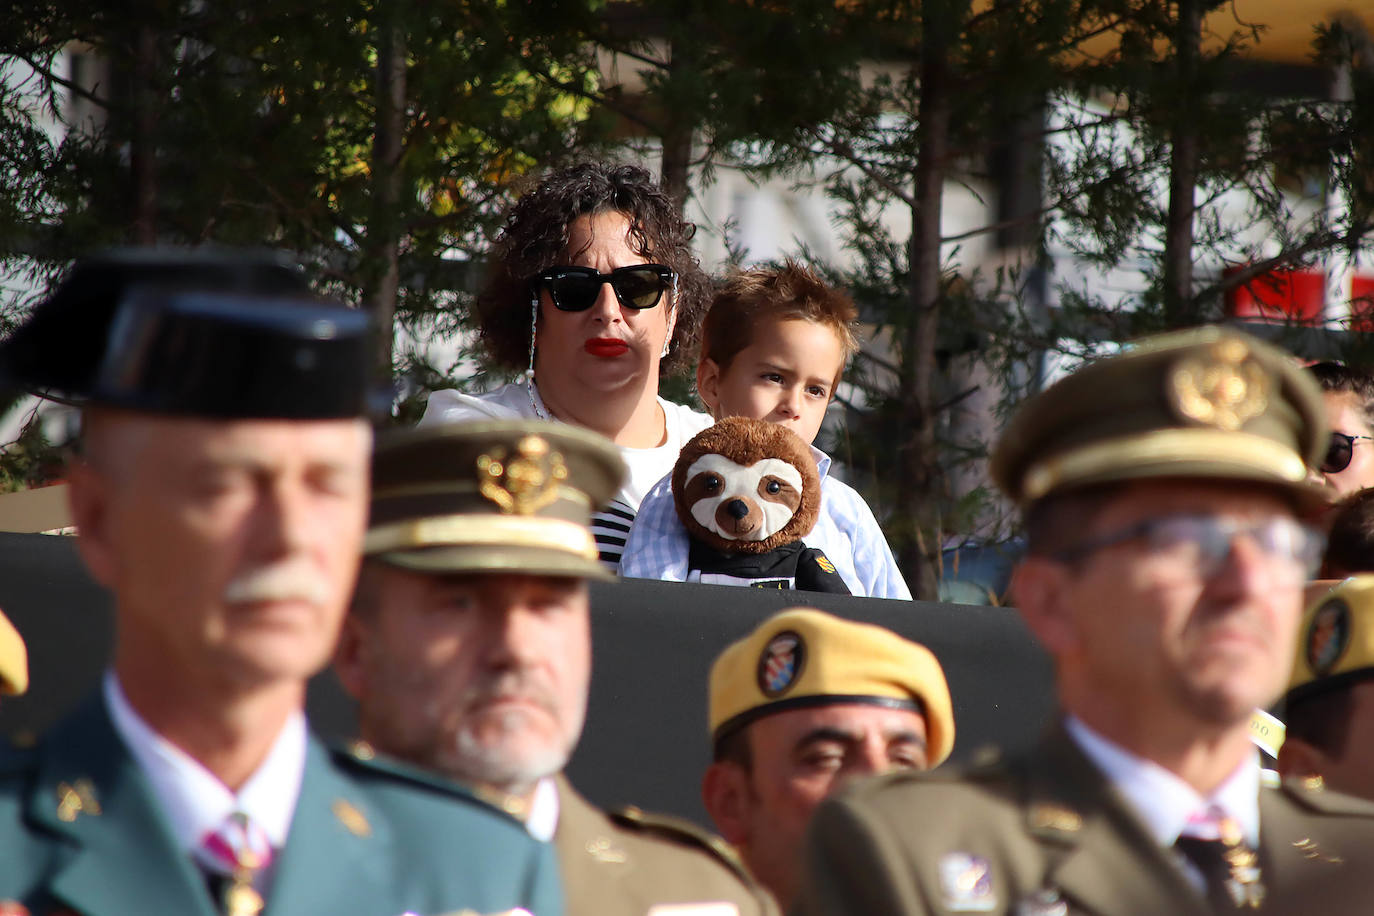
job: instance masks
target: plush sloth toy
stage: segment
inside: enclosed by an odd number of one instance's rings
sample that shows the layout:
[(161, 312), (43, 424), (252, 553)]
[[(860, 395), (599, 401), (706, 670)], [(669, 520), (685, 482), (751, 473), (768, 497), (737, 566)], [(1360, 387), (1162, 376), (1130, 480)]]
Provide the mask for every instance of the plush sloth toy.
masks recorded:
[(850, 593), (834, 566), (821, 550), (807, 547), (801, 539), (813, 529), (819, 515), (821, 492), (816, 464), (807, 446), (792, 431), (771, 422), (736, 417), (723, 419), (685, 444), (672, 472), (672, 488), (677, 513), (690, 537), (688, 581), (844, 593)]

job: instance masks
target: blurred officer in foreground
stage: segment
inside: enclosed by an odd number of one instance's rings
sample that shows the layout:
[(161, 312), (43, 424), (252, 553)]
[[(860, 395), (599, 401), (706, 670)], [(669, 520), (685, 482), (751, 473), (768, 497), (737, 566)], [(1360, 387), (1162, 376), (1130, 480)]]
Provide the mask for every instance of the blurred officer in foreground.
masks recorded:
[(719, 654), (710, 671), (709, 691), (713, 760), (703, 779), (703, 801), (718, 829), (738, 850), (749, 870), (769, 889), (784, 908), (790, 906), (801, 879), (803, 837), (815, 807), (848, 778), (896, 770), (927, 770), (947, 759), (955, 738), (949, 691), (940, 664), (926, 648), (881, 627), (848, 621), (814, 609), (796, 608), (776, 614)]
[(1315, 885), (1341, 868), (1374, 883), (1374, 806), (1292, 782), (1262, 789), (1258, 755), (1248, 736), (1252, 711), (1273, 701), (1283, 688), (1294, 648), (1304, 582), (1321, 554), (1321, 538), (1298, 521), (1297, 512), (1322, 497), (1303, 481), (1327, 444), (1321, 397), (1313, 381), (1286, 354), (1238, 332), (1211, 327), (1153, 338), (1082, 369), (1022, 405), (992, 454), (993, 477), (1023, 508), (1029, 550), (1014, 576), (1014, 597), (1025, 622), (1054, 659), (1061, 716), (1036, 750), (1011, 759), (986, 762), (965, 773), (881, 777), (818, 809), (813, 822), (807, 879), (796, 913), (1198, 914), (1259, 907), (1268, 892)]
[(78, 264), (67, 280), (0, 349), (0, 373), (8, 382), (62, 395), (83, 404), (83, 455), (68, 471), (80, 553), (93, 576), (113, 593), (117, 636), (113, 662), (97, 693), (30, 750), (8, 752), (0, 761), (0, 906), (4, 913), (164, 914), (435, 913), (470, 908), (488, 912), (522, 906), (543, 916), (560, 912), (554, 861), (509, 819), (458, 789), (421, 775), (333, 753), (309, 735), (302, 710), (306, 680), (328, 661), (353, 583), (365, 527), (371, 430), (363, 417), (371, 352), (363, 313), (313, 301), (296, 273), (270, 258), (223, 253), (124, 252)]
[(1374, 575), (1360, 575), (1342, 582), (1307, 610), (1300, 631), (1289, 688), (1284, 705), (1286, 737), (1278, 756), (1279, 771), (1288, 776), (1311, 780), (1332, 789), (1374, 800)]
[(475, 785), (524, 821), (531, 835), (554, 843), (561, 864), (568, 914), (592, 916), (721, 916), (770, 912), (773, 904), (717, 846), (719, 842), (684, 823), (646, 816), (634, 809), (611, 815), (594, 808), (560, 775), (580, 736), (586, 710), (591, 666), (588, 578), (607, 578), (588, 525), (592, 512), (612, 497), (626, 471), (610, 440), (564, 424), (522, 420), (494, 420), (439, 425), (401, 432), (379, 442), (373, 462), (373, 498), (363, 571), (336, 658), (336, 672), (359, 703), (360, 734), (375, 749)]

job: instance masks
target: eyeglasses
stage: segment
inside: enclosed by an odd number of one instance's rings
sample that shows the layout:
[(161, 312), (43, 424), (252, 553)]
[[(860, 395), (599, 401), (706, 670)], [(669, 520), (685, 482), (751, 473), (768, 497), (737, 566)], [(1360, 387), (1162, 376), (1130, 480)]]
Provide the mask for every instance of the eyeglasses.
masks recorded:
[(669, 285), (675, 283), (675, 275), (671, 268), (657, 264), (640, 264), (618, 268), (608, 273), (601, 273), (591, 268), (570, 266), (553, 268), (539, 275), (533, 284), (536, 290), (541, 287), (548, 289), (555, 307), (562, 311), (577, 312), (587, 310), (595, 303), (603, 284), (610, 283), (621, 306), (637, 310), (652, 308), (658, 304)]
[(1346, 470), (1352, 461), (1354, 441), (1358, 439), (1369, 440), (1374, 438), (1369, 436), (1354, 436), (1338, 432), (1332, 432), (1327, 451), (1319, 469), (1324, 473), (1336, 473)]
[(1147, 520), (1101, 537), (1088, 540), (1052, 555), (1054, 559), (1068, 563), (1076, 562), (1099, 550), (1138, 539), (1143, 540), (1153, 556), (1163, 560), (1169, 571), (1206, 580), (1217, 574), (1231, 555), (1234, 541), (1238, 536), (1248, 537), (1269, 559), (1276, 561), (1275, 570), (1299, 572), (1304, 580), (1317, 572), (1326, 539), (1320, 532), (1291, 518), (1277, 517), (1255, 522), (1240, 522), (1207, 515), (1176, 515)]

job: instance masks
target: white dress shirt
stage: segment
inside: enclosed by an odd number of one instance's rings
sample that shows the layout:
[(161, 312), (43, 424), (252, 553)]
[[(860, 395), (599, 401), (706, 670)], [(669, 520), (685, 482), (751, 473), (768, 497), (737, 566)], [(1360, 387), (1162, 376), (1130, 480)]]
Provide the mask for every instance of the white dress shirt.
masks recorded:
[(530, 806), (529, 815), (525, 823), (527, 831), (532, 837), (543, 842), (552, 842), (556, 832), (560, 811), (559, 798), (555, 782), (552, 777), (545, 777), (538, 782)]
[(261, 826), (278, 853), (285, 844), (304, 775), (307, 743), (305, 716), (299, 711), (292, 713), (263, 762), (235, 794), (200, 763), (153, 730), (130, 705), (113, 671), (106, 671), (103, 682), (103, 693), (114, 727), (147, 779), (179, 847), (190, 855), (200, 847), (204, 835), (219, 828), (230, 814), (241, 811)]

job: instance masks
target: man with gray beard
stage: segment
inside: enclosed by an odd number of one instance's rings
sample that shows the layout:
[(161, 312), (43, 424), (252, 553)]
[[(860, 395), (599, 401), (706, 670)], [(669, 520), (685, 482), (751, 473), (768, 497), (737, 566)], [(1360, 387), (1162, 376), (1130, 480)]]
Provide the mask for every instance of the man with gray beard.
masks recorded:
[(505, 419), (428, 427), (380, 440), (373, 456), (373, 495), (364, 566), (334, 662), (342, 683), (359, 702), (360, 734), (375, 749), (473, 785), (524, 823), (532, 836), (553, 842), (559, 856), (569, 916), (720, 916), (776, 912), (768, 898), (717, 841), (688, 825), (630, 811), (610, 815), (593, 807), (560, 775), (582, 731), (592, 662), (587, 578), (607, 578), (588, 525), (591, 512), (616, 493), (625, 467), (609, 440), (569, 425)]

